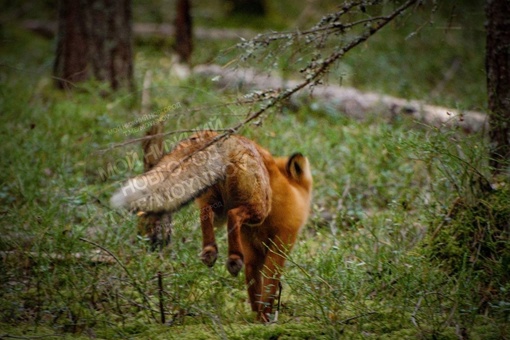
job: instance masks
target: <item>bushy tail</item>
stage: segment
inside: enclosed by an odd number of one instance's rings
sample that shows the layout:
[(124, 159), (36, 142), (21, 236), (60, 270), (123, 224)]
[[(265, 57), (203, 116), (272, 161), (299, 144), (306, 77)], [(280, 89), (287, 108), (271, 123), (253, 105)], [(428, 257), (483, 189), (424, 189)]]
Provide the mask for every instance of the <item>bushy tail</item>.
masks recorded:
[(223, 149), (226, 144), (222, 141), (211, 143), (216, 134), (208, 133), (194, 137), (180, 142), (174, 150), (163, 157), (157, 165), (149, 171), (129, 180), (112, 196), (111, 201), (112, 206), (126, 208), (137, 211), (153, 212), (166, 211), (171, 212), (176, 210), (197, 197), (207, 189), (225, 177), (226, 165)]

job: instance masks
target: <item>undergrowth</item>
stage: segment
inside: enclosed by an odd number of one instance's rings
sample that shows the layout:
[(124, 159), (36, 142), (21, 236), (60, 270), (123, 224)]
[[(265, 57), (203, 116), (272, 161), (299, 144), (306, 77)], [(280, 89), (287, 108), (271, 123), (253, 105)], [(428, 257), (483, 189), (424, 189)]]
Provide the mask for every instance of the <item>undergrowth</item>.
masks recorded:
[[(206, 268), (198, 259), (201, 238), (198, 215), (192, 204), (174, 216), (171, 246), (152, 253), (146, 239), (136, 236), (136, 218), (128, 213), (113, 211), (107, 201), (119, 183), (143, 169), (139, 143), (112, 147), (144, 132), (139, 116), (140, 93), (121, 92), (104, 96), (102, 85), (89, 81), (70, 93), (54, 91), (50, 75), (52, 52), (50, 44), (10, 25), (1, 32), (11, 43), (10, 53), (2, 52), (3, 63), (16, 67), (3, 68), (0, 107), (1, 164), (0, 183), (0, 253), (0, 337), (54, 336), (75, 338), (228, 339), (434, 338), (455, 339), (468, 336), (474, 339), (508, 338), (510, 313), (508, 232), (510, 191), (506, 179), (491, 184), (486, 158), (487, 146), (483, 136), (419, 125), (403, 116), (390, 122), (374, 117), (359, 122), (327, 109), (284, 107), (274, 111), (259, 125), (246, 128), (241, 132), (278, 155), (301, 151), (310, 158), (314, 180), (314, 196), (311, 216), (287, 262), (282, 281), (283, 287), (278, 322), (270, 325), (258, 325), (249, 309), (243, 277), (232, 278), (224, 268), (226, 241), (225, 230), (217, 230), (221, 256), (214, 269)], [(217, 89), (213, 80), (193, 77), (182, 81), (172, 76), (172, 62), (148, 47), (136, 51), (136, 82), (140, 86), (147, 71), (153, 71), (151, 111), (165, 111), (167, 131), (202, 127), (225, 128), (245, 117), (243, 107), (224, 104), (234, 102), (238, 93), (231, 89)], [(479, 99), (459, 103), (467, 107), (480, 105)], [(184, 135), (178, 134), (166, 138), (168, 146)], [(460, 94), (451, 89), (445, 101)]]

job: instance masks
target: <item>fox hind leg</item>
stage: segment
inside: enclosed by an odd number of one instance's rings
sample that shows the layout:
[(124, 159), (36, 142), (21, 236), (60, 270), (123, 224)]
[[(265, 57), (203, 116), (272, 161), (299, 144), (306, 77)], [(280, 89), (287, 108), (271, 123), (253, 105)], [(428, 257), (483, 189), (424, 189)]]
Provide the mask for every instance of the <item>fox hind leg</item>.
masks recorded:
[(227, 215), (228, 239), (228, 257), (226, 265), (228, 270), (233, 276), (237, 276), (239, 272), (242, 268), (244, 259), (243, 250), (241, 242), (241, 229), (246, 223), (248, 228), (257, 228), (257, 225), (263, 222), (267, 215), (267, 210), (263, 209), (258, 206), (242, 205), (228, 211)]
[(210, 267), (214, 266), (218, 256), (218, 248), (215, 239), (214, 228), (213, 224), (214, 214), (213, 210), (208, 206), (201, 206), (200, 213), (200, 218), (203, 240), (203, 248), (201, 253), (200, 258), (204, 264)]
[(228, 258), (226, 264), (227, 269), (232, 276), (237, 276), (242, 268), (244, 258), (242, 249), (240, 236), (241, 234), (241, 227), (243, 223), (250, 215), (248, 209), (244, 206), (239, 206), (241, 207), (234, 208), (228, 211), (227, 229), (228, 235)]

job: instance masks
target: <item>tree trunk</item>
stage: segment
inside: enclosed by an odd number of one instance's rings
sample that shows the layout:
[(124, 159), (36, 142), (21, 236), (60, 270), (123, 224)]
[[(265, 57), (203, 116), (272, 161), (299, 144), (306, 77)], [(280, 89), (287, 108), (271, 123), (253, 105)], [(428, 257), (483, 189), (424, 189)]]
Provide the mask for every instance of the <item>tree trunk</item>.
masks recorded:
[(190, 14), (191, 8), (189, 0), (178, 0), (177, 2), (175, 24), (175, 49), (178, 55), (181, 62), (185, 63), (190, 64), (192, 51), (193, 47), (192, 40), (192, 19)]
[(132, 38), (131, 0), (61, 0), (59, 8), (59, 18), (56, 57), (54, 67), (54, 73), (57, 87), (64, 89), (72, 88), (75, 83), (94, 78), (100, 81), (108, 82), (112, 89), (116, 90), (120, 87), (133, 87)]
[(510, 156), (510, 0), (488, 0), (486, 8), (487, 24), (486, 64), (487, 76), (488, 102), (490, 115), (489, 120), (490, 125), (489, 132), (490, 142), (491, 146), (490, 151), (490, 164), (493, 169), (494, 174), (503, 173), (509, 164)]
[(266, 14), (266, 10), (264, 0), (227, 0), (227, 6), (228, 4), (230, 14), (248, 15), (255, 16), (263, 16)]

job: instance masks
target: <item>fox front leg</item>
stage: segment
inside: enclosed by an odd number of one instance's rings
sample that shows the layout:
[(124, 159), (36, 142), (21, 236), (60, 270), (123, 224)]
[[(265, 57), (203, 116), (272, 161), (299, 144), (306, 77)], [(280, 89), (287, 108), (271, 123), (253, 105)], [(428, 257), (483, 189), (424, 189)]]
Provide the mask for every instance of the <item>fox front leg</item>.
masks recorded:
[(297, 236), (297, 232), (284, 235), (280, 234), (269, 240), (268, 241), (269, 244), (263, 267), (261, 271), (262, 282), (260, 311), (258, 313), (258, 320), (269, 323), (270, 319), (269, 315), (273, 313), (272, 312), (274, 302), (277, 295), (277, 289), (281, 287), (280, 278), (286, 259), (296, 240)]

